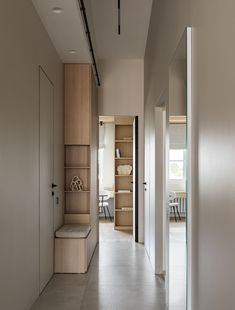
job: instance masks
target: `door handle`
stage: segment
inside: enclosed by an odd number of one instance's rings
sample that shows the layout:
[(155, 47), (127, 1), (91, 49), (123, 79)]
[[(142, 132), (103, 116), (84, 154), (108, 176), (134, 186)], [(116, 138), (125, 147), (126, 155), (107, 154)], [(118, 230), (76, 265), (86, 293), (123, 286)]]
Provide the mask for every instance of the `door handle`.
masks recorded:
[(143, 185), (147, 185), (147, 182), (143, 182)]
[(51, 185), (53, 190), (55, 188), (59, 186), (57, 185), (53, 183), (51, 183), (53, 184)]

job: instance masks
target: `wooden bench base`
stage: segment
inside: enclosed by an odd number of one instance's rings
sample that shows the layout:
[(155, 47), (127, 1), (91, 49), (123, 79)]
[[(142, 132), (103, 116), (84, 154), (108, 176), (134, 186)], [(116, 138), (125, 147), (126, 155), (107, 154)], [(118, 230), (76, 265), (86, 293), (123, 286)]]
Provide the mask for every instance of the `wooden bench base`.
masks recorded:
[(90, 232), (87, 238), (55, 238), (55, 273), (86, 273), (87, 271), (93, 254), (97, 243), (97, 231), (96, 227), (93, 227)]

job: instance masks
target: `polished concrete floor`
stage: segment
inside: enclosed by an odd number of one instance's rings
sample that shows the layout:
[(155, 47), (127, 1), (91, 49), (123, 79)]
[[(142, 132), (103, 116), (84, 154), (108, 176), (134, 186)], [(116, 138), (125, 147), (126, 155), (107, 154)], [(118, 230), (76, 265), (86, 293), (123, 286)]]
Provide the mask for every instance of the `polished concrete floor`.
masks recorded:
[[(52, 279), (40, 297), (33, 306), (31, 310), (166, 310), (164, 282), (161, 278), (154, 275), (143, 245), (137, 244), (133, 242), (131, 234), (126, 232), (113, 231), (113, 223), (108, 222), (100, 224), (100, 243), (95, 252), (88, 273), (84, 275), (70, 274), (61, 274), (54, 275)], [(174, 224), (173, 222), (170, 228), (170, 244), (171, 256), (170, 261), (171, 267), (170, 290), (170, 310), (185, 310), (185, 223), (180, 223)]]
[(106, 224), (102, 223), (100, 226), (100, 243), (96, 250), (88, 273), (84, 275), (68, 274), (55, 275), (31, 310), (165, 310), (165, 296), (164, 283), (162, 279), (154, 275), (144, 248), (142, 245), (134, 243), (131, 235), (127, 233), (114, 231), (111, 223)]

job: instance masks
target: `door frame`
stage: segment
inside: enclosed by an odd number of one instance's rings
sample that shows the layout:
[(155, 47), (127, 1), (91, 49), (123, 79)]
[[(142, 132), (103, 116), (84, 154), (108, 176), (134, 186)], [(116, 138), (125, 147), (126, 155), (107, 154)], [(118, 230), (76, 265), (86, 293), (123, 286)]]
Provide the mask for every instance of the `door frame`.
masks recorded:
[(134, 188), (133, 199), (134, 203), (133, 210), (134, 210), (133, 215), (133, 225), (134, 223), (133, 231), (133, 235), (135, 242), (139, 243), (139, 167), (139, 134), (138, 136), (139, 131), (139, 127), (138, 116), (134, 116), (133, 133), (133, 142), (134, 140), (133, 147), (133, 171), (134, 169), (133, 174), (134, 177), (133, 182)]
[(165, 229), (166, 215), (167, 209), (165, 208), (166, 204), (166, 194), (165, 196), (166, 188), (165, 190), (166, 184), (166, 112), (164, 94), (160, 99), (157, 107), (155, 107), (155, 162), (155, 193), (156, 191), (155, 200), (156, 208), (155, 219), (155, 223), (156, 227), (155, 232), (155, 273), (159, 275), (165, 275), (166, 270), (165, 253)]
[[(162, 129), (165, 134), (164, 149), (165, 147), (165, 163), (163, 163), (165, 173), (162, 177), (162, 180), (165, 185), (165, 198), (160, 206), (156, 203), (155, 235), (156, 240), (155, 255), (156, 259), (155, 270), (160, 273), (165, 271), (166, 304), (169, 305), (169, 224), (168, 217), (169, 210), (168, 206), (169, 202), (168, 195), (168, 169), (169, 145), (169, 91), (164, 91), (154, 109), (159, 109), (159, 114), (161, 110), (163, 120), (165, 117), (165, 124), (162, 122)], [(187, 110), (187, 125), (186, 127), (187, 133), (187, 198), (186, 239), (187, 247), (186, 251), (187, 273), (186, 277), (187, 285), (186, 293), (187, 292), (186, 300), (187, 310), (192, 310), (192, 257), (193, 259), (192, 251), (193, 233), (192, 222), (192, 203), (193, 173), (194, 165), (192, 154), (193, 154), (192, 149), (194, 145), (193, 134), (192, 109), (193, 111), (192, 102), (192, 27), (187, 27), (183, 35), (186, 35), (186, 50), (187, 92), (186, 98), (187, 100), (186, 104)], [(163, 217), (163, 225), (161, 230), (161, 222), (159, 227), (159, 218), (157, 217), (157, 213), (162, 206), (163, 210), (162, 214), (166, 215), (165, 220)], [(159, 234), (163, 234), (163, 258), (161, 255), (161, 243), (156, 241), (160, 239)], [(157, 185), (157, 172), (155, 172), (155, 179)], [(160, 258), (160, 264), (157, 262)], [(156, 129), (156, 123), (155, 125), (155, 131)], [(156, 148), (157, 146), (157, 140), (156, 142)], [(163, 180), (165, 175), (165, 181)], [(156, 138), (156, 131), (155, 136)]]
[(193, 239), (192, 233), (193, 229), (192, 228), (192, 198), (193, 192), (192, 194), (193, 184), (193, 174), (192, 172), (194, 168), (193, 156), (192, 158), (193, 153), (192, 149), (194, 144), (193, 135), (193, 119), (192, 108), (193, 110), (192, 103), (192, 28), (187, 26), (186, 30), (187, 44), (187, 62), (186, 66), (187, 74), (187, 215), (186, 228), (187, 236), (186, 234), (187, 252), (187, 260), (186, 258), (187, 264), (187, 301), (186, 299), (187, 310), (192, 310), (192, 249), (192, 237)]
[[(193, 181), (192, 172), (194, 168), (193, 164), (192, 151), (194, 140), (193, 141), (192, 126), (192, 27), (187, 27), (182, 36), (179, 43), (185, 35), (186, 43), (186, 70), (187, 74), (186, 81), (187, 86), (186, 89), (186, 101), (187, 121), (186, 128), (187, 144), (187, 148), (186, 189), (187, 198), (186, 199), (186, 254), (186, 310), (192, 310), (192, 195)], [(169, 306), (169, 237), (169, 222), (167, 217), (166, 222), (166, 238), (167, 240), (166, 245), (167, 265), (166, 286), (167, 288), (166, 301)], [(167, 109), (166, 138), (169, 134), (169, 99), (167, 102), (166, 111)], [(166, 146), (166, 163), (168, 162), (169, 154), (169, 142), (167, 137)], [(168, 194), (168, 176), (166, 179), (166, 198), (167, 208), (169, 203)], [(168, 174), (168, 165), (166, 165), (167, 176)]]
[[(133, 206), (133, 230), (132, 235), (135, 242), (142, 242), (138, 239), (140, 239), (141, 231), (140, 232), (141, 226), (140, 205), (140, 178), (139, 180), (140, 175), (139, 171), (140, 163), (140, 151), (139, 149), (140, 139), (139, 135), (140, 129), (139, 115), (119, 115), (115, 114), (105, 115), (100, 115), (99, 113), (98, 118), (98, 123), (100, 123), (100, 117), (110, 117), (110, 120), (106, 122), (116, 123), (114, 121), (115, 117), (129, 117), (133, 118), (133, 154), (134, 156), (134, 147), (135, 149), (135, 158), (133, 157), (133, 170), (134, 170), (135, 170), (135, 181), (133, 178), (133, 183), (135, 190), (133, 194), (133, 201), (135, 201), (135, 206)], [(99, 149), (99, 133), (98, 135), (98, 151)], [(98, 167), (99, 165), (99, 151), (98, 153)], [(99, 214), (98, 216), (98, 222), (97, 224), (99, 228)], [(100, 127), (99, 126), (98, 129), (98, 133), (100, 129)], [(133, 176), (134, 175), (134, 171), (133, 172)], [(98, 184), (98, 188), (99, 190), (99, 186)], [(99, 198), (99, 194), (98, 192), (98, 196)], [(115, 145), (114, 148), (115, 150)], [(99, 237), (99, 232), (98, 235)]]
[[(41, 240), (40, 229), (41, 225), (40, 216), (40, 177), (41, 173), (40, 166), (40, 151), (41, 147), (40, 140), (40, 135), (41, 121), (40, 117), (41, 109), (41, 98), (40, 94), (41, 88), (41, 79), (40, 81), (41, 74), (44, 74), (48, 81), (49, 81), (53, 88), (52, 101), (53, 99), (52, 108), (52, 160), (53, 161), (52, 166), (52, 181), (54, 181), (54, 84), (46, 72), (40, 64), (38, 67), (38, 81), (39, 103), (38, 107), (39, 115), (38, 125), (39, 133), (38, 139), (39, 155), (38, 161), (39, 160), (38, 166), (39, 168), (39, 229), (39, 280), (39, 293), (40, 295), (43, 291), (45, 287), (41, 289), (41, 260), (40, 253), (41, 255), (40, 248), (40, 244)], [(54, 200), (52, 196), (52, 207), (53, 223), (52, 222), (53, 229), (53, 233), (54, 231)], [(53, 258), (52, 256), (53, 262), (53, 271), (52, 275), (53, 277), (54, 269), (54, 243), (53, 246)]]

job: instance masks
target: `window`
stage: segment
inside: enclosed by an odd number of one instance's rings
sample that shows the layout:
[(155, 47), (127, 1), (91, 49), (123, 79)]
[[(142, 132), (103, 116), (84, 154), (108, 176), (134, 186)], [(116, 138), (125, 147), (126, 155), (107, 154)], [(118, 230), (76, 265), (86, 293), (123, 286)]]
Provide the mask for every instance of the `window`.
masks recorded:
[(185, 179), (185, 155), (186, 151), (183, 149), (172, 149), (171, 151), (170, 149), (169, 160), (169, 176), (170, 180), (181, 180)]

